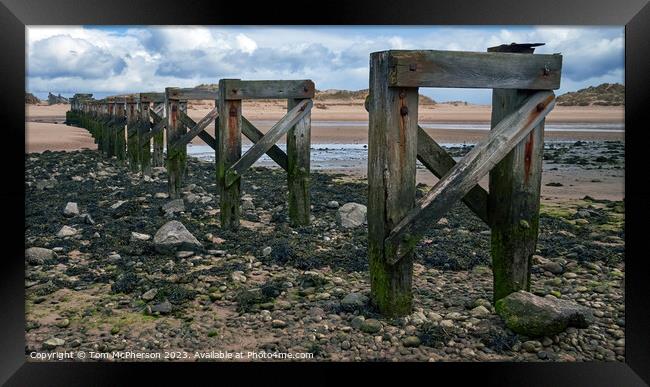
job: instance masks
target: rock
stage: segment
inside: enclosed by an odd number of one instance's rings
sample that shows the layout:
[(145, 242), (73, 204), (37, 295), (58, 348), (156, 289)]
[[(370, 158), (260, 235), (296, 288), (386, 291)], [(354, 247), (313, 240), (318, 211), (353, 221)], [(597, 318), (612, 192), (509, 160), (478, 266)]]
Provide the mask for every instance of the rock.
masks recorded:
[(60, 328), (65, 328), (69, 326), (70, 324), (70, 320), (66, 318), (65, 319), (58, 321), (55, 325)]
[(363, 332), (371, 334), (377, 333), (382, 330), (382, 326), (381, 324), (378, 320), (374, 319), (367, 319), (362, 322), (359, 329)]
[(272, 251), (272, 249), (269, 245), (262, 250), (262, 255), (265, 257), (270, 255)]
[(439, 323), (440, 327), (445, 328), (453, 328), (454, 326), (453, 322), (452, 320), (444, 319), (446, 320), (441, 320)]
[(168, 253), (182, 248), (188, 250), (201, 249), (202, 245), (185, 227), (180, 221), (172, 220), (163, 225), (156, 233), (153, 240), (154, 246), (157, 251), (161, 253)]
[(146, 301), (150, 301), (154, 299), (157, 294), (158, 290), (154, 288), (153, 288), (142, 294), (141, 298)]
[(53, 349), (59, 346), (61, 346), (65, 344), (65, 340), (58, 338), (50, 338), (43, 342), (43, 348), (46, 349)]
[(252, 200), (244, 200), (242, 204), (242, 210), (254, 210), (255, 208), (254, 204), (253, 204)]
[(189, 193), (191, 194), (186, 195), (185, 198), (189, 204), (192, 204), (197, 202), (202, 198), (198, 195), (193, 193)]
[(491, 313), (490, 312), (485, 306), (481, 305), (479, 305), (471, 310), (470, 312), (471, 316), (479, 318), (487, 316)]
[(556, 274), (561, 274), (564, 270), (561, 264), (558, 263), (553, 261), (548, 261), (541, 266), (544, 270), (552, 273), (558, 275)]
[(361, 326), (365, 320), (366, 319), (362, 316), (355, 316), (351, 321), (350, 325), (354, 328), (356, 329), (360, 329)]
[(341, 226), (345, 228), (354, 228), (362, 225), (367, 222), (367, 207), (364, 205), (356, 203), (347, 203), (338, 209), (336, 219)]
[(159, 192), (154, 194), (154, 198), (159, 199), (166, 199), (170, 196), (166, 193), (162, 192)]
[(154, 313), (157, 312), (161, 314), (167, 314), (171, 312), (172, 311), (172, 307), (171, 303), (167, 300), (166, 300), (161, 303), (155, 305), (155, 306), (151, 307), (151, 311)]
[(123, 217), (131, 213), (135, 208), (134, 203), (129, 202), (126, 200), (120, 200), (114, 204), (110, 207), (112, 211), (112, 217), (116, 219)]
[(534, 353), (538, 352), (538, 349), (542, 346), (540, 342), (538, 341), (525, 341), (522, 345), (522, 349), (530, 353)]
[(351, 344), (348, 340), (344, 340), (341, 344), (341, 349), (346, 350), (350, 349), (351, 348)]
[(402, 342), (405, 347), (418, 347), (420, 344), (420, 339), (416, 336), (407, 336)]
[(85, 223), (90, 225), (94, 225), (95, 223), (90, 214), (86, 213), (85, 213), (81, 215), (81, 217)]
[(335, 209), (339, 208), (339, 203), (336, 201), (329, 201), (326, 206), (331, 209)]
[(285, 321), (276, 319), (277, 320), (272, 320), (272, 327), (275, 328), (284, 328), (288, 325), (287, 324)]
[(347, 311), (351, 312), (353, 311), (362, 309), (368, 301), (368, 297), (360, 293), (350, 293), (343, 298), (340, 303), (342, 308)]
[(194, 252), (192, 251), (179, 251), (176, 253), (176, 257), (180, 259), (188, 258), (194, 255)]
[(68, 202), (63, 210), (63, 215), (68, 218), (73, 217), (79, 215), (79, 209), (77, 203), (73, 202)]
[(36, 182), (35, 185), (38, 190), (42, 190), (54, 188), (57, 182), (57, 181), (53, 179), (48, 179), (50, 180), (41, 180)]
[(504, 320), (509, 329), (517, 333), (532, 337), (553, 335), (563, 331), (568, 327), (586, 328), (593, 320), (591, 310), (571, 302), (553, 297), (540, 297), (524, 291), (517, 291), (496, 302), (496, 311)]
[(231, 273), (231, 279), (235, 282), (246, 282), (247, 278), (246, 277), (243, 273), (242, 271), (235, 271)]
[(131, 232), (131, 241), (146, 241), (150, 239), (151, 237), (150, 235), (146, 234), (139, 233), (135, 232)]
[(66, 225), (64, 225), (59, 231), (56, 235), (57, 237), (61, 238), (76, 235), (79, 231), (75, 229)]
[(44, 263), (49, 260), (57, 258), (57, 254), (52, 250), (44, 248), (38, 247), (32, 247), (25, 250), (25, 258), (27, 262), (31, 265), (40, 265)]
[(165, 204), (161, 206), (161, 211), (166, 215), (167, 215), (173, 214), (179, 212), (184, 212), (185, 208), (183, 199), (177, 199), (170, 201)]

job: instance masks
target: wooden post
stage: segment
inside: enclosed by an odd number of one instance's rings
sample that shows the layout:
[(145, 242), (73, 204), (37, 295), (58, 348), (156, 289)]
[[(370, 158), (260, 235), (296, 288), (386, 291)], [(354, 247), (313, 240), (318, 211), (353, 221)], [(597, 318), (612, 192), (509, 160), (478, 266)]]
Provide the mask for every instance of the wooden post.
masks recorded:
[[(163, 150), (164, 146), (165, 131), (163, 130), (155, 135), (154, 134), (153, 141), (153, 146), (152, 163), (154, 167), (160, 167), (164, 166)], [(155, 103), (154, 106), (155, 107), (162, 105), (164, 106), (164, 103)], [(163, 112), (162, 111), (160, 115), (163, 119), (167, 119)]]
[(123, 120), (125, 113), (125, 106), (123, 101), (116, 100), (114, 110), (116, 119), (118, 122), (115, 126), (113, 137), (114, 135), (115, 153), (117, 158), (119, 162), (124, 162), (126, 159), (126, 153), (125, 130)]
[(219, 113), (218, 127), (215, 132), (217, 142), (217, 146), (215, 150), (217, 163), (217, 183), (220, 195), (220, 207), (221, 227), (225, 229), (235, 229), (239, 228), (240, 210), (241, 179), (238, 179), (228, 186), (226, 184), (226, 171), (241, 158), (241, 133), (242, 121), (241, 100), (232, 100), (226, 99), (226, 91), (230, 80), (222, 79), (219, 82), (219, 103), (218, 101)]
[(415, 201), (415, 182), (417, 145), (418, 87), (389, 87), (389, 52), (373, 52), (370, 56), (370, 92), (372, 97), (369, 106), (368, 190), (368, 250), (372, 300), (378, 307), (381, 313), (390, 316), (397, 316), (409, 314), (412, 308), (413, 250), (392, 266), (388, 259), (398, 253), (395, 251), (385, 251), (384, 240), (393, 228), (413, 206)]
[[(185, 181), (187, 174), (187, 144), (179, 147), (183, 155), (181, 166), (181, 185)], [(188, 105), (188, 101), (180, 98), (179, 103), (179, 110), (184, 113), (187, 114)], [(181, 137), (188, 132), (188, 127), (182, 124), (180, 126), (179, 136), (177, 139)]]
[(111, 125), (114, 119), (114, 102), (111, 100), (109, 100), (106, 105), (107, 114), (106, 112), (108, 123), (105, 132), (105, 145), (106, 153), (109, 158), (115, 156), (115, 144), (113, 140), (112, 129), (113, 131), (113, 125)]
[[(290, 221), (293, 226), (309, 225), (310, 221), (310, 191), (309, 187), (310, 169), (310, 147), (311, 143), (310, 139), (311, 129), (311, 112), (309, 112), (293, 127), (289, 129), (287, 134), (288, 180), (288, 205)], [(288, 99), (287, 107), (289, 112), (295, 106), (303, 100), (299, 99)]]
[(149, 112), (150, 106), (150, 102), (147, 100), (143, 101), (141, 98), (140, 105), (140, 124), (138, 128), (139, 159), (142, 173), (147, 176), (151, 176), (151, 140), (145, 140), (144, 136), (148, 133), (151, 128), (150, 116)]
[(138, 117), (135, 98), (131, 97), (127, 97), (126, 100), (127, 133), (127, 151), (129, 163), (129, 168), (131, 172), (138, 172), (139, 168), (139, 148), (137, 136), (138, 136)]
[(174, 146), (174, 142), (184, 134), (184, 127), (181, 123), (178, 117), (180, 106), (180, 101), (171, 97), (169, 91), (172, 88), (167, 88), (166, 91), (167, 129), (167, 161), (166, 165), (168, 174), (168, 178), (169, 194), (171, 198), (179, 198), (181, 193), (182, 181), (186, 159), (185, 147), (179, 148)]
[[(538, 235), (540, 195), (542, 165), (544, 120), (500, 162), (490, 171), (488, 208), (491, 231), (491, 251), (494, 283), (493, 288), (493, 302), (519, 290), (530, 290), (530, 275), (532, 255), (534, 254)], [(491, 122), (493, 127), (506, 115), (518, 109), (526, 98), (535, 91), (516, 89), (493, 89)], [(519, 52), (523, 55), (532, 54), (534, 49), (526, 48), (514, 51), (507, 46), (501, 46), (488, 50), (500, 52)]]

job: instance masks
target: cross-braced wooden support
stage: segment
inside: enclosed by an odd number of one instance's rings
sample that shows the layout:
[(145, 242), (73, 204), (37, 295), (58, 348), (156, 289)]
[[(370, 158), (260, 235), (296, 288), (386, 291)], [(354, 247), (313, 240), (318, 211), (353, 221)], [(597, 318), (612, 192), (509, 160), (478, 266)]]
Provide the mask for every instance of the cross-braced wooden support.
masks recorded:
[[(505, 257), (526, 256), (534, 251), (537, 233), (537, 212), (539, 208), (539, 177), (537, 171), (541, 171), (542, 128), (544, 118), (554, 106), (554, 95), (550, 90), (559, 88), (561, 68), (561, 55), (527, 55), (497, 52), (481, 53), (434, 51), (387, 51), (370, 54), (370, 95), (366, 105), (369, 112), (369, 158), (368, 163), (369, 197), (368, 219), (369, 237), (369, 260), (372, 298), (383, 314), (404, 315), (410, 313), (412, 306), (412, 262), (415, 245), (426, 230), (448, 211), (456, 201), (462, 200), (483, 220), (510, 233), (519, 232), (517, 238), (509, 239)], [(418, 90), (421, 86), (444, 87), (463, 87), (528, 90), (513, 107), (504, 112), (500, 107), (493, 116), (493, 128), (487, 139), (476, 145), (458, 164), (417, 125)], [(495, 297), (501, 297), (521, 288), (521, 271), (529, 275), (529, 266), (521, 263), (524, 259), (504, 258), (504, 254), (495, 254), (495, 243), (504, 240), (502, 234), (499, 239), (492, 238), (495, 279)], [(415, 162), (417, 158), (440, 179), (427, 195), (415, 203)], [(502, 176), (522, 176), (516, 179), (491, 176), (490, 195), (476, 183), (496, 166)], [(509, 165), (515, 172), (506, 173), (500, 162), (513, 158)], [(507, 293), (497, 291), (497, 278), (507, 285)], [(507, 179), (508, 189), (492, 192), (492, 185), (503, 186)], [(522, 157), (516, 157), (518, 147), (522, 147)], [(501, 192), (509, 192), (508, 197), (499, 196)], [(514, 218), (519, 229), (513, 231)], [(513, 215), (499, 218), (500, 213)]]
[[(220, 204), (221, 224), (223, 228), (234, 229), (239, 227), (240, 215), (241, 177), (262, 155), (267, 154), (288, 172), (288, 206), (291, 225), (308, 225), (310, 220), (309, 172), (311, 122), (310, 115), (314, 93), (314, 84), (311, 80), (289, 81), (244, 81), (237, 79), (222, 79), (219, 83), (218, 119), (216, 156), (217, 164), (217, 182), (220, 194)], [(264, 135), (242, 116), (242, 99), (263, 99), (265, 98), (280, 98), (288, 100), (288, 113)], [(241, 151), (241, 137), (242, 133), (255, 144), (242, 156)], [(286, 134), (287, 138), (287, 155), (275, 145), (280, 138)]]
[[(214, 140), (204, 129), (216, 119), (216, 107), (197, 124), (187, 114), (187, 100), (216, 100), (218, 95), (215, 91), (193, 88), (188, 89), (176, 88), (166, 88), (165, 96), (167, 117), (166, 121), (167, 133), (167, 169), (169, 177), (169, 193), (171, 198), (179, 198), (187, 166), (187, 145), (197, 134), (210, 145), (214, 147)], [(152, 131), (158, 131), (159, 125), (162, 130), (162, 118), (154, 127)], [(152, 113), (155, 122), (158, 114)]]

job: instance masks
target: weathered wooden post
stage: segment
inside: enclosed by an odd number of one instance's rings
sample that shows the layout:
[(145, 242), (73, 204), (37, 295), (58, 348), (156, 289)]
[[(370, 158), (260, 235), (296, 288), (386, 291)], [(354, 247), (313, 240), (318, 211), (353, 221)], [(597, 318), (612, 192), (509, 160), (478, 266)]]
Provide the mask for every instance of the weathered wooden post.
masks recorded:
[[(287, 132), (288, 182), (288, 196), (289, 216), (291, 224), (295, 226), (310, 224), (310, 198), (309, 179), (310, 175), (311, 119), (310, 111), (293, 127)], [(288, 98), (287, 110), (290, 111), (303, 100), (298, 99)], [(305, 85), (305, 92), (309, 91)]]
[(125, 129), (124, 125), (125, 109), (125, 104), (123, 98), (116, 98), (114, 110), (115, 114), (116, 122), (115, 128), (113, 134), (114, 138), (115, 150), (115, 154), (119, 162), (124, 162), (126, 159), (126, 152)]
[(129, 168), (131, 172), (139, 172), (139, 161), (138, 126), (139, 122), (135, 97), (129, 96), (125, 98), (126, 106), (127, 130), (127, 152), (129, 163)]
[(177, 88), (166, 88), (165, 98), (166, 102), (167, 118), (167, 161), (166, 165), (168, 174), (169, 188), (169, 195), (173, 198), (179, 198), (181, 193), (182, 183), (186, 162), (186, 151), (185, 146), (176, 148), (175, 143), (185, 132), (185, 128), (179, 119), (179, 113), (181, 109), (180, 101), (177, 95), (174, 91)]
[(392, 316), (409, 314), (412, 308), (412, 284), (413, 250), (393, 265), (390, 262), (398, 252), (384, 249), (384, 241), (392, 229), (406, 214), (412, 208), (415, 201), (417, 141), (418, 87), (391, 87), (388, 82), (391, 70), (391, 66), (389, 52), (375, 52), (370, 55), (370, 89), (372, 94), (369, 104), (368, 187), (368, 250), (372, 300), (383, 314)]
[(217, 146), (215, 150), (216, 161), (217, 183), (220, 195), (220, 211), (221, 227), (225, 229), (235, 229), (239, 228), (240, 212), (241, 178), (230, 184), (226, 184), (226, 171), (239, 160), (241, 156), (242, 104), (241, 99), (227, 99), (228, 83), (232, 80), (222, 79), (219, 82), (219, 94), (218, 111), (219, 115), (218, 126), (215, 131)]
[[(164, 167), (164, 162), (163, 151), (164, 147), (165, 131), (163, 130), (153, 136), (153, 146), (152, 163), (154, 167)], [(159, 102), (154, 104), (154, 109), (158, 108), (162, 105), (162, 112), (159, 114), (165, 121), (166, 117), (164, 112), (165, 108), (165, 102)]]
[(151, 139), (145, 137), (151, 129), (150, 114), (149, 110), (150, 108), (150, 100), (146, 97), (140, 96), (139, 122), (138, 129), (139, 158), (142, 173), (147, 176), (151, 175)]
[[(489, 198), (488, 207), (491, 232), (491, 251), (494, 281), (493, 290), (493, 303), (517, 290), (530, 290), (530, 273), (532, 256), (535, 252), (538, 235), (539, 221), (540, 191), (542, 169), (544, 120), (498, 164), (489, 173)], [(513, 89), (498, 89), (493, 89), (491, 122), (493, 127), (507, 115), (519, 109), (526, 98), (537, 90)], [(535, 46), (525, 45), (504, 45), (488, 48), (488, 52), (502, 52), (519, 53), (523, 55), (533, 54)], [(549, 76), (549, 69), (540, 69), (540, 76)]]
[(108, 97), (106, 104), (106, 109), (107, 121), (105, 133), (105, 145), (106, 153), (109, 158), (115, 156), (115, 147), (113, 131), (114, 119), (114, 98)]

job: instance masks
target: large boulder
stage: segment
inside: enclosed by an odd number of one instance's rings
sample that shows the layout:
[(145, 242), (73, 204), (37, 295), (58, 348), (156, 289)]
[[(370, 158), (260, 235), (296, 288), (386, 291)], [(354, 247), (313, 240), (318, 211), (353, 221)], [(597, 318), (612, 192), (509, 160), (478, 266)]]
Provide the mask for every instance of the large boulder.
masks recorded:
[(356, 203), (346, 203), (338, 209), (336, 217), (337, 221), (342, 227), (347, 228), (354, 228), (366, 224), (367, 220), (367, 207), (364, 205)]
[(552, 296), (540, 297), (525, 291), (517, 291), (497, 301), (495, 307), (496, 311), (504, 320), (509, 329), (517, 333), (532, 337), (553, 335), (563, 331), (568, 327), (585, 328), (594, 321), (591, 311), (587, 308), (566, 300), (558, 299)]
[(163, 225), (155, 234), (153, 242), (156, 250), (161, 253), (168, 253), (179, 250), (194, 250), (201, 249), (202, 245), (185, 227), (180, 221), (172, 220)]

